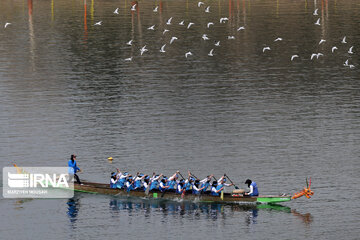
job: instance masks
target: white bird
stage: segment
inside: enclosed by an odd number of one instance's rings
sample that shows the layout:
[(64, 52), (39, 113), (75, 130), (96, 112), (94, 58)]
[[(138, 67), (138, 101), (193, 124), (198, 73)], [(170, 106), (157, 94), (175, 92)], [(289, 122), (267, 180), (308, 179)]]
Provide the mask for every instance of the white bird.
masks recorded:
[(163, 35), (167, 32), (171, 30), (165, 29), (164, 28)]
[(292, 61), (296, 58), (300, 56), (297, 55), (292, 55), (291, 57), (291, 61)]
[(318, 18), (318, 19), (315, 23), (315, 25), (321, 25), (320, 22), (320, 18)]
[(158, 6), (156, 6), (153, 10), (153, 12), (158, 12)]
[(317, 57), (317, 55), (318, 54), (314, 53), (311, 55), (311, 59), (312, 61), (314, 57)]
[(317, 53), (317, 58), (318, 60), (319, 56), (323, 56), (325, 54), (319, 53)]
[(215, 25), (214, 24), (213, 22), (209, 22), (208, 24), (207, 22), (207, 28), (210, 28), (211, 25)]
[(200, 1), (199, 3), (198, 1), (198, 7), (202, 7), (200, 6), (205, 4), (204, 3)]
[(349, 66), (348, 62), (348, 58), (344, 63), (343, 65), (345, 66)]
[(146, 45), (144, 46), (140, 49), (140, 50), (142, 56), (144, 52), (148, 51), (148, 49), (146, 49)]
[(351, 69), (355, 68), (355, 66), (351, 64), (352, 65), (349, 65), (350, 70)]
[(97, 23), (93, 24), (99, 26), (102, 25), (102, 21), (98, 21), (100, 22), (95, 22)]
[(351, 51), (353, 50), (353, 46), (351, 46), (348, 51), (349, 54), (353, 54), (355, 52)]
[(274, 42), (280, 41), (284, 40), (283, 39), (279, 37), (275, 39)]
[(208, 56), (212, 56), (210, 57), (214, 56), (213, 53), (214, 49), (211, 49), (209, 53), (208, 52)]
[(327, 41), (323, 39), (322, 39), (319, 41), (319, 45)]
[(172, 22), (173, 17), (170, 17), (167, 21), (166, 25), (167, 23), (167, 25), (171, 25), (171, 20)]
[(179, 39), (176, 37), (172, 37), (170, 41), (170, 44), (172, 44), (175, 40)]
[(245, 30), (245, 28), (246, 27), (242, 26), (238, 28), (237, 31)]
[(133, 41), (132, 38), (128, 43), (127, 41), (127, 45), (131, 46)]
[(132, 57), (130, 57), (125, 59), (123, 60), (125, 61), (132, 61)]
[(346, 40), (346, 36), (344, 36), (341, 42), (341, 43), (345, 43), (343, 44), (347, 43)]
[(208, 39), (207, 34), (203, 34), (202, 37), (202, 39), (206, 41), (207, 40), (209, 40), (209, 37)]
[(131, 10), (132, 11), (136, 11), (136, 8), (137, 4), (133, 4), (135, 5), (132, 5)]
[(209, 5), (208, 7), (206, 7), (205, 11), (206, 13), (210, 13), (210, 9), (209, 11), (210, 7)]
[(189, 55), (190, 56), (194, 55), (189, 51), (190, 52), (186, 52), (185, 55), (186, 59)]
[(235, 38), (235, 36), (228, 36), (227, 39), (230, 40), (234, 40)]
[(318, 15), (318, 8), (314, 10), (313, 15)]
[(220, 45), (220, 41), (217, 41), (214, 45), (217, 47), (221, 46)]
[(190, 22), (187, 27), (188, 30), (192, 25), (193, 25), (195, 24), (191, 22)]
[(120, 9), (118, 8), (117, 7), (113, 13), (115, 14), (119, 14), (118, 10)]
[(338, 49), (336, 46), (333, 46), (331, 51), (332, 51), (333, 54), (334, 52), (334, 51)]
[(147, 28), (149, 30), (155, 30), (155, 25), (153, 25)]
[(165, 53), (167, 51), (164, 50), (166, 45), (167, 44), (165, 44), (161, 47), (160, 52)]
[(268, 47), (264, 47), (263, 49), (263, 53), (267, 50), (271, 50), (270, 47), (266, 46)]
[(229, 20), (228, 18), (224, 17), (225, 18), (220, 18), (219, 22), (220, 20), (220, 23), (222, 23)]
[(178, 24), (180, 25), (184, 25), (184, 20), (183, 20)]
[(8, 28), (6, 27), (8, 26), (12, 23), (6, 22), (4, 26), (4, 28)]

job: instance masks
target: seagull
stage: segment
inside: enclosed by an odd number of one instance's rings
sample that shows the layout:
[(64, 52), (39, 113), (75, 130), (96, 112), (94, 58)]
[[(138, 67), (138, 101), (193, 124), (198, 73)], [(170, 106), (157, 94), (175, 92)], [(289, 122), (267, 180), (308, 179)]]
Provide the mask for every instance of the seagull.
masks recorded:
[(319, 17), (315, 24), (316, 25), (320, 25), (320, 19)]
[(210, 28), (211, 25), (215, 25), (214, 24), (213, 22), (210, 22), (207, 24), (207, 28)]
[(280, 41), (284, 40), (283, 39), (279, 37), (275, 39), (274, 42)]
[(202, 7), (200, 6), (205, 4), (204, 3), (200, 1), (199, 3), (198, 1), (198, 7)]
[(238, 28), (237, 31), (245, 30), (245, 28), (246, 27), (242, 26)]
[(318, 15), (318, 8), (314, 10), (313, 15)]
[(322, 39), (319, 41), (319, 45), (327, 41), (323, 39)]
[(191, 22), (190, 22), (187, 27), (188, 30), (192, 25), (193, 25), (195, 24)]
[(155, 25), (153, 25), (147, 28), (149, 30), (155, 30)]
[(317, 54), (315, 53), (314, 52), (311, 56), (311, 60), (315, 57), (317, 57)]
[(132, 61), (132, 57), (130, 57), (125, 59), (123, 60), (125, 61)]
[(355, 66), (351, 64), (352, 65), (349, 65), (350, 70), (351, 69), (355, 68)]
[(348, 51), (349, 54), (353, 54), (355, 52), (352, 51), (353, 47), (354, 46), (351, 46)]
[(208, 56), (212, 56), (210, 57), (214, 56), (213, 53), (214, 49), (211, 49), (209, 53), (208, 52)]
[(119, 14), (118, 10), (120, 9), (118, 8), (117, 7), (113, 13), (115, 14)]
[(190, 56), (194, 55), (189, 51), (190, 52), (186, 52), (185, 55), (186, 59), (189, 55)]
[(178, 24), (180, 25), (184, 25), (184, 20), (183, 20)]
[(166, 51), (164, 49), (166, 45), (165, 43), (161, 48), (160, 51), (161, 53), (165, 53)]
[(173, 17), (170, 17), (167, 22), (166, 24), (169, 25), (171, 25), (171, 22)]
[(234, 40), (235, 38), (235, 36), (228, 36), (227, 39), (230, 40)]
[(146, 45), (144, 46), (140, 49), (140, 50), (142, 56), (144, 52), (148, 51), (148, 49), (146, 49)]
[(137, 4), (134, 4), (133, 6), (132, 4), (131, 11), (135, 11), (136, 9)]
[(336, 46), (333, 46), (331, 51), (332, 51), (333, 54), (334, 52), (334, 51), (338, 49)]
[(263, 53), (267, 50), (271, 50), (270, 47), (266, 46), (268, 47), (264, 47), (263, 49)]
[(343, 65), (345, 66), (349, 66), (348, 62), (348, 58), (344, 63)]
[(153, 12), (158, 12), (158, 6), (156, 6), (153, 10)]
[(179, 39), (176, 37), (172, 37), (170, 41), (170, 44), (172, 44), (175, 40)]
[(208, 39), (207, 34), (203, 34), (202, 37), (202, 39), (206, 41), (207, 40), (209, 40), (209, 37)]
[(214, 45), (218, 47), (220, 46), (220, 41), (217, 41)]
[(225, 18), (220, 18), (220, 23), (222, 23), (229, 20), (228, 18), (224, 17)]
[(292, 55), (291, 57), (291, 61), (292, 61), (296, 58), (300, 56), (297, 55)]
[(127, 41), (127, 45), (131, 46), (133, 41), (133, 39), (131, 39), (128, 43)]
[(341, 43), (345, 43), (343, 44), (347, 43), (346, 40), (346, 36), (344, 36), (341, 42)]
[(6, 22), (4, 26), (4, 28), (8, 28), (6, 27), (8, 26), (12, 23)]
[(164, 28), (163, 35), (167, 32), (171, 30), (165, 29)]
[(102, 25), (102, 21), (98, 21), (100, 22), (95, 22), (97, 23), (93, 24), (99, 26)]
[(210, 7), (209, 5), (208, 7), (206, 7), (205, 11), (206, 13), (210, 13), (210, 9), (209, 11)]

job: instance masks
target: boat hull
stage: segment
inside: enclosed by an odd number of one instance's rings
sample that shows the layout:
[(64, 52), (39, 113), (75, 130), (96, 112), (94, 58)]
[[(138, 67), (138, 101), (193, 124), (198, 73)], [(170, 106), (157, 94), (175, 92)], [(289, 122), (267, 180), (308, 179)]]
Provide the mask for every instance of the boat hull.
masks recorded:
[(206, 192), (199, 195), (191, 194), (191, 192), (188, 192), (183, 196), (172, 191), (166, 191), (163, 193), (157, 190), (152, 190), (147, 196), (144, 190), (133, 190), (128, 192), (124, 189), (109, 188), (109, 184), (105, 184), (88, 182), (83, 182), (83, 184), (81, 185), (74, 183), (74, 190), (78, 192), (83, 192), (97, 194), (103, 194), (120, 196), (129, 197), (135, 197), (153, 199), (181, 201), (209, 202), (212, 203), (276, 203), (290, 201), (292, 197), (288, 196), (266, 195), (256, 197), (237, 195), (233, 195), (229, 193), (224, 193), (223, 196), (212, 196), (209, 191)]

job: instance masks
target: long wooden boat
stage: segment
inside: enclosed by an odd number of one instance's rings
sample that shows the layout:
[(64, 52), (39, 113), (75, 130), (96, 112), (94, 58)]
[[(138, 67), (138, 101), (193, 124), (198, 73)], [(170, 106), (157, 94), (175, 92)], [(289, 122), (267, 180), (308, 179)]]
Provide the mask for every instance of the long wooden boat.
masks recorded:
[(97, 183), (89, 182), (82, 182), (81, 186), (80, 184), (74, 183), (74, 191), (98, 194), (116, 195), (121, 196), (136, 197), (152, 199), (158, 199), (180, 201), (210, 202), (213, 203), (275, 203), (286, 202), (292, 200), (292, 197), (288, 195), (281, 196), (279, 195), (261, 195), (256, 197), (252, 196), (244, 196), (241, 194), (224, 193), (219, 196), (214, 196), (210, 194), (210, 191), (207, 191), (199, 195), (192, 194), (191, 191), (187, 191), (185, 195), (178, 194), (173, 191), (165, 191), (164, 193), (157, 190), (151, 190), (147, 196), (144, 190), (133, 190), (128, 192), (126, 189), (122, 189), (110, 188), (108, 184)]

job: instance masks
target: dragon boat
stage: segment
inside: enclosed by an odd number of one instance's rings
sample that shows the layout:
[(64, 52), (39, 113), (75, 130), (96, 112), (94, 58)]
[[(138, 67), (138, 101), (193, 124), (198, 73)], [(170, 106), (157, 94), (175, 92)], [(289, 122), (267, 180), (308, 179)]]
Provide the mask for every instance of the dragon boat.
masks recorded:
[(128, 191), (125, 189), (110, 188), (108, 184), (90, 182), (86, 182), (86, 181), (81, 184), (74, 183), (74, 191), (81, 192), (97, 194), (102, 194), (119, 196), (130, 197), (135, 197), (151, 199), (156, 199), (171, 200), (178, 201), (178, 200), (189, 201), (202, 202), (219, 203), (277, 203), (290, 201), (294, 199), (298, 198), (302, 196), (309, 198), (314, 194), (310, 189), (311, 181), (310, 179), (310, 184), (307, 184), (307, 187), (292, 196), (290, 195), (269, 195), (249, 196), (239, 193), (235, 190), (231, 193), (226, 193), (222, 192), (219, 196), (213, 196), (209, 190), (198, 195), (192, 194), (191, 190), (184, 193), (186, 194), (179, 194), (174, 191), (170, 190), (162, 192), (158, 190), (152, 190), (149, 192), (142, 190), (134, 190)]

